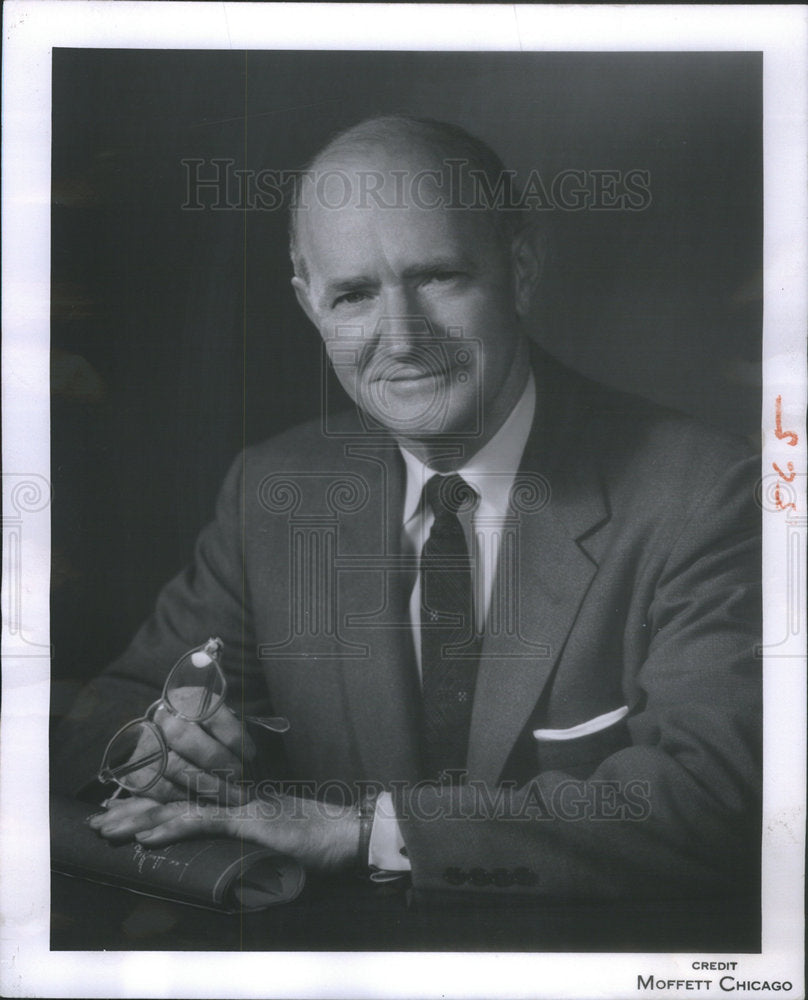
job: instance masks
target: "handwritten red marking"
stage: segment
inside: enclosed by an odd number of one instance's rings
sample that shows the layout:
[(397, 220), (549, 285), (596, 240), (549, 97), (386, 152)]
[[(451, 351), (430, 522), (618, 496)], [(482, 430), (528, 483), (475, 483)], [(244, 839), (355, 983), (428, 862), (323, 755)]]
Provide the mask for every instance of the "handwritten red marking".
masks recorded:
[[(793, 447), (798, 444), (798, 436), (795, 432), (783, 429), (782, 422), (782, 397), (777, 395), (775, 405), (775, 435), (780, 440), (786, 440), (787, 445)], [(774, 495), (775, 507), (779, 510), (791, 509), (796, 513), (796, 502), (790, 501), (784, 503), (781, 496), (781, 483), (779, 479), (775, 486)], [(775, 461), (771, 464), (773, 468), (784, 483), (791, 483), (795, 477), (794, 464), (790, 461), (785, 464), (789, 474), (784, 473)]]
[(790, 483), (795, 479), (796, 473), (792, 462), (788, 462), (787, 465), (790, 475), (786, 475), (779, 467), (776, 463), (772, 463), (773, 468), (784, 481)]
[(796, 505), (792, 500), (784, 504), (782, 501), (780, 494), (780, 484), (778, 483), (775, 487), (775, 491), (774, 495), (776, 508), (780, 510), (785, 510), (790, 508), (796, 512)]
[(775, 434), (778, 439), (782, 439), (789, 438), (787, 442), (789, 446), (796, 446), (798, 442), (798, 435), (792, 431), (784, 431), (782, 427), (782, 399), (779, 394), (776, 398), (775, 418), (776, 416), (775, 429)]

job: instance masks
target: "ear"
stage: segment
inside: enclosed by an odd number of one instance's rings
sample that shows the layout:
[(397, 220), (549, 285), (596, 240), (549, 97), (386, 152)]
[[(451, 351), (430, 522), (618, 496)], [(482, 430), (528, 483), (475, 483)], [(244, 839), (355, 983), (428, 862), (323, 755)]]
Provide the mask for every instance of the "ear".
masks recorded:
[(308, 284), (300, 278), (296, 276), (291, 281), (298, 302), (306, 315), (315, 327), (319, 328), (315, 312), (312, 305), (310, 297)]
[(511, 243), (511, 255), (514, 285), (514, 299), (517, 315), (522, 319), (529, 313), (540, 276), (543, 257), (543, 248), (541, 238), (532, 226), (523, 226), (518, 230)]

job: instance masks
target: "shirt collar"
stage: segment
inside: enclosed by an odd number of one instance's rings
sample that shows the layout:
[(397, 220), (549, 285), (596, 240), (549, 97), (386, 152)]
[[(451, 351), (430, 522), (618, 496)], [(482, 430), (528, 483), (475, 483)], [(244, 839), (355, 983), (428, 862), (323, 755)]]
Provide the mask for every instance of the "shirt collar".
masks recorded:
[[(506, 509), (510, 493), (533, 422), (536, 398), (535, 380), (531, 371), (522, 394), (506, 420), (493, 438), (466, 463), (455, 471), (480, 494), (480, 506), (477, 512), (496, 513)], [(406, 486), (403, 517), (404, 525), (417, 513), (424, 485), (436, 472), (404, 447), (399, 447), (406, 466)]]

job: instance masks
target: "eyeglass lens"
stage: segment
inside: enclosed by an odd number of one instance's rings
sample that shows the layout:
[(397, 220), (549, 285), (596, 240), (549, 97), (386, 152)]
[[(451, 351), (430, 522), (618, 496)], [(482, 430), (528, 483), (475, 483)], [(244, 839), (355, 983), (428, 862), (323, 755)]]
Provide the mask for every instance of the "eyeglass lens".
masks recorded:
[(223, 703), (226, 692), (226, 681), (218, 663), (220, 644), (217, 640), (210, 640), (205, 645), (190, 651), (180, 658), (167, 677), (162, 699), (170, 710), (187, 721), (203, 721), (211, 716)]
[(132, 792), (144, 791), (151, 787), (162, 775), (166, 762), (166, 747), (155, 726), (142, 720), (137, 720), (129, 724), (119, 731), (108, 745), (101, 768), (101, 773)]

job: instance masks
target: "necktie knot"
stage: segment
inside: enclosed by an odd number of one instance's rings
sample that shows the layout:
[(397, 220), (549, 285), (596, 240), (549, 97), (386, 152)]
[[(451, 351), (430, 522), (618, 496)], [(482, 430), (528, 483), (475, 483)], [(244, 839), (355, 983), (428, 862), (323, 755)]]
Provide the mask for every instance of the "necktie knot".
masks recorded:
[(455, 473), (450, 475), (435, 475), (427, 483), (424, 489), (424, 494), (426, 502), (434, 513), (436, 520), (442, 519), (446, 514), (455, 515), (473, 511), (478, 506), (480, 498), (474, 488), (467, 483), (460, 475)]

